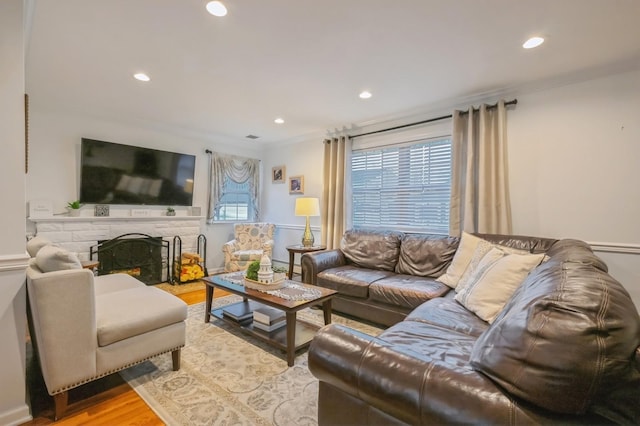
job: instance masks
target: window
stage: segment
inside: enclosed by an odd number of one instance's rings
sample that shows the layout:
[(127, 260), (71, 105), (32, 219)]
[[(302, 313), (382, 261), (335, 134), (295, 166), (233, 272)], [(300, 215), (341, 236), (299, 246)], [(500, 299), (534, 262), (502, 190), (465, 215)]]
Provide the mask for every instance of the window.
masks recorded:
[(447, 137), (414, 142), (407, 144), (355, 151), (352, 153), (351, 172), (353, 205), (352, 210), (352, 226), (357, 227), (378, 227), (415, 232), (419, 232), (448, 235), (449, 225), (452, 150), (451, 139)]
[(250, 215), (253, 209), (251, 207), (251, 199), (249, 191), (249, 181), (239, 184), (227, 178), (224, 183), (222, 195), (217, 210), (215, 211), (214, 218), (215, 221), (245, 221), (250, 220)]
[(260, 160), (212, 153), (210, 168), (211, 183), (210, 190), (210, 200), (207, 223), (213, 223), (219, 221), (250, 221), (259, 220), (260, 214), (259, 206), (260, 178)]

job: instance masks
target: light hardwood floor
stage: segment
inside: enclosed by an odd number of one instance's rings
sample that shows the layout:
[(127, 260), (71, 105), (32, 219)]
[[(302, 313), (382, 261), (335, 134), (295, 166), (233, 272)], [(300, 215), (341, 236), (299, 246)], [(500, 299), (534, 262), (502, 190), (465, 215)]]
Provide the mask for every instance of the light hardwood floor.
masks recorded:
[[(70, 391), (68, 408), (64, 418), (56, 422), (53, 421), (53, 399), (47, 393), (39, 368), (28, 346), (27, 351), (27, 386), (29, 390), (32, 410), (33, 420), (23, 425), (62, 425), (66, 426), (75, 425), (135, 425), (139, 426), (164, 424), (127, 383), (117, 373), (79, 387)], [(205, 298), (205, 289), (177, 295), (189, 305), (203, 302)], [(216, 291), (215, 298), (224, 295)]]

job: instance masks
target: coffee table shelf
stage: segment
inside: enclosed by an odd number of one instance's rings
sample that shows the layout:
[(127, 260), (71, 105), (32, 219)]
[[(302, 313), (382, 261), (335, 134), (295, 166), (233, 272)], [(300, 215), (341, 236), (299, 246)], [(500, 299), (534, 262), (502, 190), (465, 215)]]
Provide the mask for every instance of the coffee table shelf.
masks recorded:
[[(287, 327), (285, 326), (270, 332), (261, 330), (253, 327), (252, 321), (242, 322), (238, 322), (223, 315), (223, 310), (228, 307), (237, 304), (241, 304), (245, 302), (239, 302), (210, 311), (212, 316), (240, 329), (244, 332), (284, 351), (287, 351)], [(296, 319), (295, 342), (294, 352), (308, 346), (313, 338), (316, 332), (321, 327)]]
[[(230, 325), (236, 327), (250, 335), (286, 352), (287, 366), (294, 366), (295, 351), (308, 346), (319, 327), (296, 319), (296, 312), (321, 303), (323, 309), (324, 323), (327, 324), (331, 323), (331, 300), (337, 292), (330, 289), (289, 281), (293, 285), (312, 288), (320, 294), (316, 297), (308, 300), (289, 300), (256, 290), (251, 289), (224, 279), (224, 275), (215, 275), (202, 279), (206, 285), (205, 310), (205, 322), (209, 323), (211, 316), (221, 320)], [(241, 323), (224, 315), (224, 309), (236, 304), (247, 303), (249, 300), (284, 311), (286, 316), (286, 325), (282, 328), (269, 332), (254, 328), (252, 322)], [(216, 288), (243, 297), (243, 301), (218, 308), (212, 309), (213, 292)]]

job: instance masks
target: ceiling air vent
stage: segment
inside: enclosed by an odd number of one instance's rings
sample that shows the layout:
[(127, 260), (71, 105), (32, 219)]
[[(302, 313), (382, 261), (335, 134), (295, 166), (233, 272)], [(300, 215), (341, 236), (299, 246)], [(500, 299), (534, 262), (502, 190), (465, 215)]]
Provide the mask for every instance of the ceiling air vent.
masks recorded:
[(246, 136), (246, 138), (251, 139), (253, 139), (254, 140), (259, 138), (260, 137), (252, 134), (250, 134)]

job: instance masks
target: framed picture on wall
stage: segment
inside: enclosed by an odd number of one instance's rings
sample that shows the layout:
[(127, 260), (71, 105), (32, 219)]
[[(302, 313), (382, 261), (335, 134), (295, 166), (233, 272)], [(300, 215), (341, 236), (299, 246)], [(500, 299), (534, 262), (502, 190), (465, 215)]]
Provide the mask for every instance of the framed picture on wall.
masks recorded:
[(292, 194), (303, 194), (304, 192), (304, 178), (301, 174), (300, 176), (293, 176), (289, 178), (289, 193)]
[(272, 168), (272, 183), (284, 183), (285, 181), (286, 167), (284, 166), (276, 166)]

